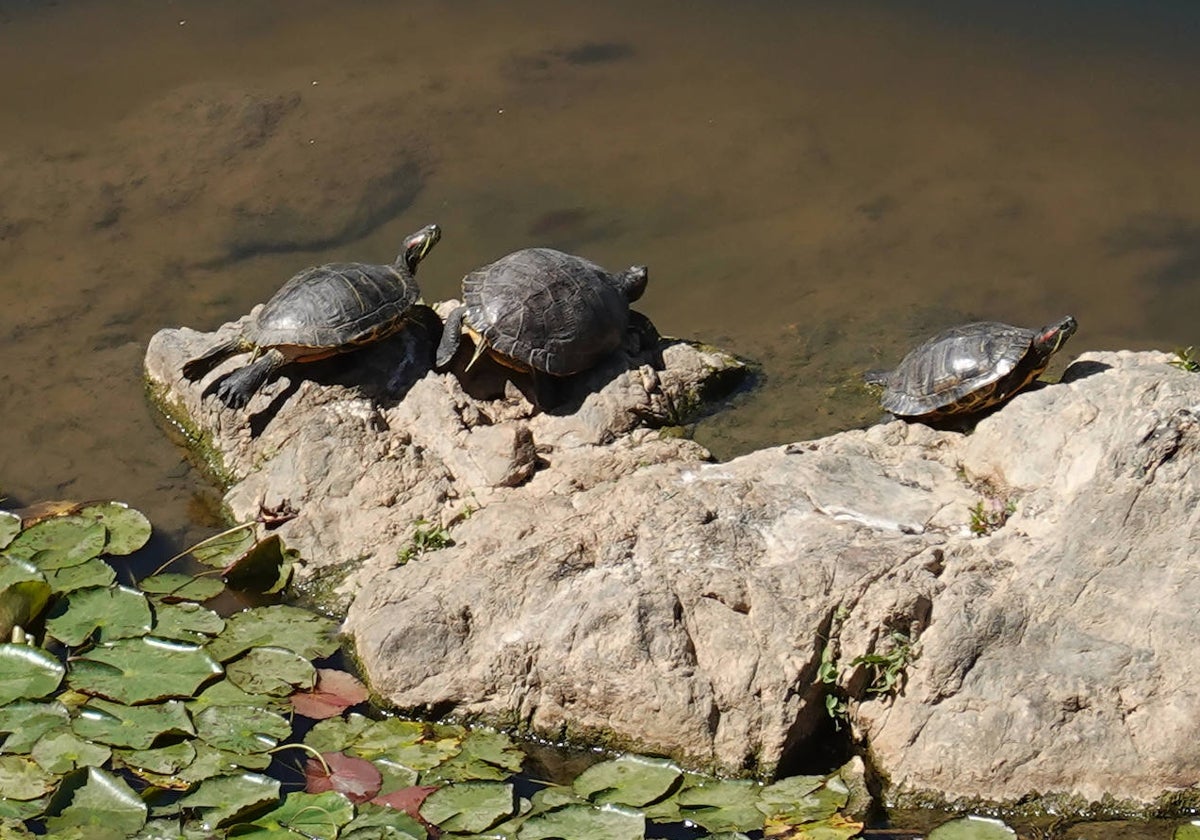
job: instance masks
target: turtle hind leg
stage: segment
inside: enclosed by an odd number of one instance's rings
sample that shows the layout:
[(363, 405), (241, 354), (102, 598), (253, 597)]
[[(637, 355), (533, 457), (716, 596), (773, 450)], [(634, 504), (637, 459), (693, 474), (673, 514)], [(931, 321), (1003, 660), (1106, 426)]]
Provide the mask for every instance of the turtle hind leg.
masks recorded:
[(248, 349), (242, 340), (235, 338), (215, 345), (200, 356), (185, 363), (182, 368), (182, 375), (189, 380), (194, 381), (201, 378), (223, 361), (230, 356)]
[(249, 364), (235, 370), (215, 383), (215, 391), (219, 399), (230, 408), (238, 409), (246, 406), (254, 395), (287, 360), (278, 349), (271, 349)]
[(441, 339), (438, 346), (435, 358), (435, 368), (444, 369), (450, 364), (461, 342), (463, 321), (466, 311), (466, 306), (459, 306), (450, 313), (445, 322)]

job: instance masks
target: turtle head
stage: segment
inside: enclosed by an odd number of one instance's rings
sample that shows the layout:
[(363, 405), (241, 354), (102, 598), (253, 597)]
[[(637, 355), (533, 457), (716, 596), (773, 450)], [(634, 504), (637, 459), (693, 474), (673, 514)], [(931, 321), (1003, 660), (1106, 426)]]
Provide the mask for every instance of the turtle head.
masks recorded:
[(1076, 331), (1078, 326), (1076, 319), (1069, 315), (1045, 327), (1039, 331), (1033, 342), (1034, 346), (1047, 356), (1057, 352)]
[(440, 239), (441, 235), (441, 228), (436, 224), (431, 224), (405, 238), (400, 255), (397, 259), (397, 264), (403, 263), (410, 272), (415, 272), (422, 259), (430, 252)]
[(648, 280), (648, 270), (646, 266), (633, 266), (615, 276), (616, 284), (624, 295), (627, 301), (632, 303), (640, 298), (644, 293)]

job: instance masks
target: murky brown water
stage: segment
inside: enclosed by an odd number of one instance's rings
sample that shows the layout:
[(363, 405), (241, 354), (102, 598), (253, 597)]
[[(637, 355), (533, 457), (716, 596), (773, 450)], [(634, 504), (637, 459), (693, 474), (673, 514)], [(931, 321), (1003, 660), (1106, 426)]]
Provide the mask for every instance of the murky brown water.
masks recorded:
[(447, 234), (420, 274), (427, 299), (453, 296), (464, 272), (519, 246), (545, 244), (579, 252), (613, 267), (649, 263), (652, 285), (639, 307), (669, 333), (715, 342), (763, 364), (764, 384), (735, 409), (701, 425), (697, 436), (723, 456), (858, 425), (877, 413), (855, 382), (860, 369), (894, 361), (913, 340), (956, 320), (980, 317), (1037, 325), (1070, 311), (1083, 325), (1068, 349), (1200, 345), (1200, 49), (1200, 7), (1189, 0), (996, 1), (676, 0), (571, 4), (546, 0), (450, 0), (420, 4), (359, 0), (121, 0), (64, 3), (0, 0), (0, 488), (19, 503), (53, 497), (122, 498), (148, 513), (170, 540), (184, 541), (206, 526), (215, 494), (159, 429), (141, 394), (140, 359), (149, 335), (164, 325), (212, 328), (265, 299), (297, 268), (333, 259), (390, 260), (404, 234), (435, 220)]

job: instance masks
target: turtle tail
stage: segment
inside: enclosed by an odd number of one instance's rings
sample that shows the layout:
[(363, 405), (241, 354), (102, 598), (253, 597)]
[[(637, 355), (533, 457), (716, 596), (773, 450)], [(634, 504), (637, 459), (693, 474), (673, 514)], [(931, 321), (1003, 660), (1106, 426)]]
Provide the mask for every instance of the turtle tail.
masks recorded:
[(200, 356), (185, 363), (182, 368), (183, 376), (189, 380), (194, 381), (200, 379), (228, 357), (246, 349), (241, 339), (233, 339), (216, 344)]
[(235, 370), (219, 380), (213, 387), (219, 399), (230, 408), (237, 409), (245, 407), (254, 395), (287, 360), (278, 349), (271, 349), (249, 364)]

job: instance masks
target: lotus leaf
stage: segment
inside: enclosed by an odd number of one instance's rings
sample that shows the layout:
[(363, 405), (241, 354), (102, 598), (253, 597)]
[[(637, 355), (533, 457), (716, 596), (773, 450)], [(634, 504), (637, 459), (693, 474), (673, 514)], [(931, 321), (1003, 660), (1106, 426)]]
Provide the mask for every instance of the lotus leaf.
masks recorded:
[(80, 646), (97, 631), (100, 640), (106, 642), (145, 635), (153, 625), (149, 602), (140, 592), (121, 586), (82, 589), (71, 593), (52, 610), (46, 622), (47, 632), (55, 638), (71, 646)]
[(221, 666), (207, 654), (203, 647), (149, 637), (122, 640), (106, 646), (96, 648), (72, 662), (68, 680), (74, 689), (129, 704), (135, 704), (175, 697), (191, 697), (199, 686), (222, 671)]
[(153, 635), (162, 638), (171, 639), (198, 644), (203, 644), (221, 632), (225, 625), (224, 620), (216, 613), (196, 603), (184, 602), (180, 603), (158, 603), (154, 605), (154, 618)]
[(226, 825), (251, 812), (278, 801), (280, 785), (279, 781), (254, 773), (239, 773), (241, 774), (213, 777), (201, 782), (197, 789), (180, 800), (179, 805), (185, 808), (200, 809), (206, 822), (214, 826)]
[(635, 807), (642, 807), (665, 797), (682, 779), (682, 770), (669, 761), (635, 756), (623, 756), (614, 760), (598, 763), (588, 768), (576, 778), (573, 784), (576, 793), (599, 804), (619, 804)]
[(329, 656), (337, 649), (336, 624), (331, 620), (302, 609), (286, 605), (277, 605), (248, 609), (227, 618), (225, 630), (208, 645), (209, 654), (224, 663), (252, 647), (277, 646), (289, 649), (309, 660)]
[(93, 699), (80, 709), (78, 716), (72, 722), (72, 728), (79, 737), (113, 746), (137, 749), (148, 749), (156, 738), (163, 735), (195, 735), (195, 729), (182, 702), (174, 701), (146, 706), (128, 706), (100, 699)]
[(66, 516), (45, 520), (23, 530), (4, 550), (11, 557), (28, 560), (43, 570), (73, 566), (97, 556), (102, 552), (107, 533), (103, 525), (90, 519), (76, 516)]
[(266, 709), (246, 706), (215, 706), (204, 709), (194, 717), (198, 737), (213, 747), (240, 753), (258, 753), (272, 749), (291, 734), (291, 725), (284, 717)]
[[(324, 840), (334, 840), (338, 837), (340, 829), (354, 818), (354, 807), (346, 797), (338, 793), (330, 791), (316, 794), (298, 792), (289, 794), (278, 808), (253, 821), (250, 825), (271, 829), (283, 828), (300, 837)], [(246, 837), (255, 837), (257, 833), (238, 830), (235, 836)]]
[(1002, 822), (996, 819), (974, 816), (968, 816), (947, 822), (930, 831), (927, 836), (928, 840), (1016, 840), (1017, 834)]
[(575, 804), (532, 816), (521, 825), (517, 836), (518, 840), (550, 840), (554, 838), (587, 838), (591, 840), (642, 840), (645, 836), (645, 818), (639, 813), (612, 806), (601, 807)]
[(128, 835), (138, 831), (145, 825), (148, 811), (145, 803), (119, 778), (101, 769), (93, 767), (88, 770), (87, 784), (75, 791), (71, 805), (64, 809), (60, 815), (48, 818), (46, 822), (48, 829), (53, 832), (62, 832), (76, 827), (84, 830), (85, 836), (90, 839), (124, 838)]
[(108, 747), (82, 739), (68, 729), (63, 730), (44, 735), (32, 748), (32, 758), (45, 770), (51, 773), (64, 774), (82, 767), (100, 767), (111, 757), (111, 751)]
[(466, 782), (446, 786), (432, 792), (425, 800), (420, 809), (422, 818), (449, 832), (482, 832), (513, 815), (516, 809), (513, 785), (488, 782)]
[(58, 778), (52, 771), (48, 772), (30, 757), (13, 755), (0, 756), (0, 789), (3, 793), (3, 797), (21, 801), (33, 800), (50, 793), (54, 788)]
[(14, 627), (28, 627), (33, 620), (42, 613), (50, 597), (52, 590), (43, 573), (27, 561), (6, 558), (0, 554), (0, 639), (10, 639)]
[(43, 702), (19, 701), (0, 707), (0, 734), (10, 733), (0, 744), (0, 753), (28, 753), (40, 737), (55, 730), (68, 728), (70, 720), (68, 710), (58, 701)]
[(107, 530), (107, 539), (102, 552), (109, 555), (128, 555), (143, 547), (150, 538), (152, 531), (151, 524), (143, 514), (120, 502), (105, 502), (88, 505), (80, 509), (77, 515), (103, 523)]
[(47, 570), (44, 575), (54, 593), (65, 593), (92, 587), (110, 587), (116, 580), (115, 570), (107, 563), (97, 558), (92, 558), (76, 566)]
[(0, 550), (9, 545), (11, 542), (21, 530), (21, 517), (8, 511), (0, 511)]
[(162, 573), (142, 579), (138, 584), (140, 589), (149, 595), (158, 596), (161, 601), (190, 601), (203, 602), (219, 595), (225, 588), (224, 582), (214, 577), (199, 577), (176, 573)]
[(682, 789), (678, 795), (680, 811), (684, 817), (711, 832), (730, 831), (750, 831), (761, 829), (765, 822), (763, 813), (757, 807), (762, 786), (755, 782), (746, 780), (720, 780), (712, 779), (702, 784)]
[(160, 775), (173, 775), (192, 764), (198, 754), (191, 740), (184, 740), (165, 746), (143, 750), (117, 750), (114, 755), (118, 764), (137, 771), (144, 771)]
[(6, 643), (0, 645), (0, 707), (18, 699), (33, 699), (45, 697), (59, 687), (66, 669), (57, 658), (40, 649), (27, 645)]
[(298, 690), (310, 690), (316, 683), (316, 670), (309, 660), (286, 648), (266, 646), (253, 648), (244, 656), (228, 664), (226, 668), (227, 679), (245, 692), (286, 696)]

